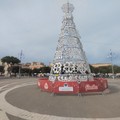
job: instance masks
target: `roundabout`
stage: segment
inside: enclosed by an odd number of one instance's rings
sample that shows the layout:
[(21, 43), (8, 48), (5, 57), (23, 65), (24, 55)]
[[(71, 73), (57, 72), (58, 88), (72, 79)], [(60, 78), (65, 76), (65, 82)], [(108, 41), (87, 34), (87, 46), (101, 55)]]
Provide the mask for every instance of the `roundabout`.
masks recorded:
[[(50, 93), (45, 93), (40, 91), (40, 89), (36, 87), (37, 81), (36, 79), (31, 79), (31, 78), (26, 80), (24, 79), (19, 81), (17, 80), (8, 80), (5, 82), (10, 82), (5, 85), (1, 86), (0, 87), (0, 115), (4, 117), (6, 116), (8, 118), (4, 120), (8, 120), (37, 120), (41, 119), (46, 120), (51, 120), (55, 119), (56, 120), (60, 119), (71, 120), (119, 120), (120, 118), (120, 106), (119, 102), (120, 96), (120, 89), (119, 84), (120, 86), (120, 81), (118, 80), (109, 80), (109, 86), (110, 92), (109, 94), (101, 95), (95, 94), (97, 95), (87, 95), (79, 96), (79, 97), (75, 95), (59, 95), (53, 96), (52, 97)], [(1, 120), (5, 119), (0, 119)]]

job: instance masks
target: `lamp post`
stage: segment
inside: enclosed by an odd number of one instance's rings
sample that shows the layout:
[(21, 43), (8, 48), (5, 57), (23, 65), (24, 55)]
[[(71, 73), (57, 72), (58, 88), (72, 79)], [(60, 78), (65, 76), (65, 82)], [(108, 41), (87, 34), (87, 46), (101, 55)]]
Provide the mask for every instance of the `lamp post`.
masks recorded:
[(114, 72), (113, 59), (113, 54), (111, 48), (110, 50), (110, 56), (109, 56), (111, 60), (111, 64), (112, 70), (113, 80), (114, 78)]
[[(19, 55), (19, 59), (20, 59), (20, 61), (22, 61), (23, 53), (22, 50), (21, 51)], [(19, 64), (19, 78), (21, 77), (21, 65)], [(20, 62), (20, 63), (22, 63)]]

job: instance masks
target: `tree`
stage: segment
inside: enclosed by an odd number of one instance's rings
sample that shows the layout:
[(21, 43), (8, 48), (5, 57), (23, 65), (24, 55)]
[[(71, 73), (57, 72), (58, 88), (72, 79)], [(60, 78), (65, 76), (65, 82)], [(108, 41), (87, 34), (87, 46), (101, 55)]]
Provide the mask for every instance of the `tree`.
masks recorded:
[(1, 59), (2, 63), (7, 63), (8, 67), (6, 71), (9, 72), (5, 75), (8, 75), (8, 73), (11, 77), (12, 70), (12, 66), (15, 64), (17, 64), (21, 62), (18, 58), (11, 56), (6, 56)]
[(115, 65), (113, 66), (114, 68), (114, 73), (117, 74), (115, 73), (120, 73), (120, 66)]
[(32, 76), (35, 76), (39, 74), (40, 72), (41, 74), (41, 68), (34, 68), (31, 73)]
[(16, 77), (17, 72), (18, 74), (19, 72), (19, 66), (12, 66), (12, 70), (11, 68), (12, 72), (13, 73), (14, 73)]
[(32, 75), (36, 75), (35, 76), (39, 74), (40, 73), (50, 73), (50, 67), (48, 66), (44, 66), (46, 67), (36, 68), (32, 70)]
[(48, 66), (44, 67), (41, 68), (41, 73), (50, 73), (50, 69), (52, 69)]
[(91, 72), (96, 74), (99, 73), (99, 69), (94, 67), (91, 65), (89, 65), (90, 67)]
[(21, 74), (25, 76), (27, 75), (31, 75), (32, 71), (30, 68), (21, 68)]
[(34, 68), (32, 71), (32, 73), (37, 73), (37, 74), (41, 72), (41, 71), (40, 67), (38, 70), (38, 68)]
[(1, 60), (4, 64), (6, 62), (8, 64), (13, 64), (11, 65), (17, 64), (21, 62), (18, 58), (11, 56), (6, 56), (1, 59)]
[(4, 73), (4, 67), (2, 66), (0, 66), (0, 74)]

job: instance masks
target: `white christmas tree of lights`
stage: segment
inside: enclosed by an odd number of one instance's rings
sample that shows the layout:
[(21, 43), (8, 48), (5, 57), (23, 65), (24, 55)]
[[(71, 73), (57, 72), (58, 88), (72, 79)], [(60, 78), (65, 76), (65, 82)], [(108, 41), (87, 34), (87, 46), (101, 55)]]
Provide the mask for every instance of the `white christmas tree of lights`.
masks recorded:
[(80, 40), (80, 36), (76, 29), (76, 28), (75, 24), (73, 20), (73, 16), (72, 13), (74, 9), (73, 5), (68, 2), (62, 6), (62, 9), (64, 13), (64, 15), (62, 23), (61, 32), (59, 38), (58, 43), (55, 54), (53, 62), (51, 69), (51, 72), (49, 78), (50, 81), (56, 81), (54, 80), (63, 81), (78, 81), (92, 79), (91, 73), (88, 62), (87, 61), (83, 48), (82, 44)]

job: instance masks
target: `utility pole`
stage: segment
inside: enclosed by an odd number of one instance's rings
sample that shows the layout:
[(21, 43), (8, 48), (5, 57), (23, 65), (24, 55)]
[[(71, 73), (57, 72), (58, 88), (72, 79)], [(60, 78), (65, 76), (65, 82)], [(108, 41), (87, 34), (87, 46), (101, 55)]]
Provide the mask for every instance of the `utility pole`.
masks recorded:
[[(19, 55), (20, 62), (21, 60), (22, 62), (23, 53), (22, 49)], [(21, 76), (21, 66), (20, 64), (19, 66), (19, 80)], [(19, 63), (21, 64), (21, 62)]]
[(113, 58), (113, 54), (111, 48), (110, 50), (110, 56), (109, 56), (111, 60), (111, 64), (112, 70), (113, 80), (114, 78), (114, 71)]

